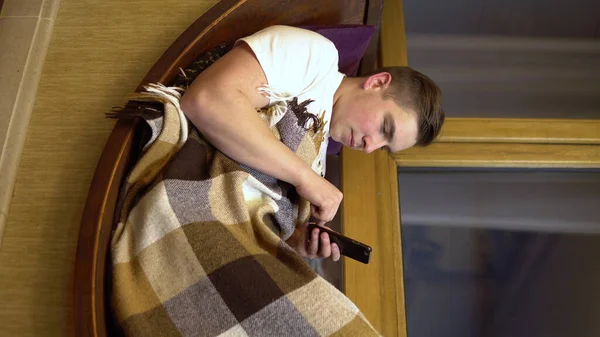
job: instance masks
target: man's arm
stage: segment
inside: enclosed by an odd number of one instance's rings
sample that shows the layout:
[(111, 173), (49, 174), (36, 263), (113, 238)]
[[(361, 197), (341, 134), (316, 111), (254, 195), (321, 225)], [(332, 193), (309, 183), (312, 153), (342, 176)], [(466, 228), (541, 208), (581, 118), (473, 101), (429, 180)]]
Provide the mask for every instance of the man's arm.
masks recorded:
[(257, 88), (268, 82), (258, 61), (247, 43), (241, 43), (199, 75), (185, 93), (181, 100), (181, 107), (185, 114), (206, 138), (223, 153), (240, 163), (244, 164), (276, 178), (287, 182), (295, 186), (298, 193), (313, 205), (313, 217), (323, 221), (330, 221), (336, 213), (342, 198), (341, 192), (334, 186), (314, 172), (308, 164), (303, 161), (292, 151), (275, 137), (256, 111), (269, 103), (268, 99), (258, 92)]

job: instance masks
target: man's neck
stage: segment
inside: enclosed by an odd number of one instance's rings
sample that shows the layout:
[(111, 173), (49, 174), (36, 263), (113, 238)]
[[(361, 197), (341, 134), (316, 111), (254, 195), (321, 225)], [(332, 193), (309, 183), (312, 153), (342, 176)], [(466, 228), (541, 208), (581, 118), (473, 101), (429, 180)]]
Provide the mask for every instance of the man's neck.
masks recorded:
[(363, 83), (363, 79), (359, 77), (344, 77), (341, 82), (334, 94), (333, 105), (335, 105), (341, 96), (348, 96), (353, 94), (356, 90), (361, 88), (361, 84)]

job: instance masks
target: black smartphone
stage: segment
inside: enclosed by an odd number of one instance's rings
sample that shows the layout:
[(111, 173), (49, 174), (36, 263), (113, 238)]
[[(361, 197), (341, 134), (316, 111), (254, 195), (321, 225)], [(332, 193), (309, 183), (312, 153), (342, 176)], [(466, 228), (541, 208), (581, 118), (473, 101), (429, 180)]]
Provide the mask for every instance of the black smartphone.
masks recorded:
[(347, 237), (341, 234), (324, 227), (319, 226), (315, 223), (308, 223), (308, 230), (309, 236), (315, 228), (319, 228), (320, 232), (325, 232), (329, 235), (331, 243), (336, 243), (340, 250), (341, 255), (348, 257), (365, 264), (369, 263), (372, 248), (367, 245)]

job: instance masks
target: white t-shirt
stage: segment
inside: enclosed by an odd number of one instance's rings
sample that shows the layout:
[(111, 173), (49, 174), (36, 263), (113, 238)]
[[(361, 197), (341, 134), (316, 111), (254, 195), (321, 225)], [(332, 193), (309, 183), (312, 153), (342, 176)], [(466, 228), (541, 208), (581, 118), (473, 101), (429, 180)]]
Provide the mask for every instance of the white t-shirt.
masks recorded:
[(312, 166), (313, 170), (324, 177), (325, 171), (325, 162), (329, 136), (329, 131), (334, 95), (345, 75), (338, 71), (338, 52), (334, 45), (331, 41), (319, 34), (305, 29), (279, 25), (266, 28), (248, 37), (240, 39), (248, 44), (256, 56), (262, 68), (268, 82), (265, 94), (270, 98), (270, 104), (278, 104), (282, 106), (280, 115), (275, 114), (274, 120), (268, 121), (271, 127), (277, 123), (287, 111), (285, 101), (297, 96), (299, 103), (309, 99), (315, 100), (307, 106), (307, 111), (323, 119), (325, 123), (325, 135), (324, 140), (321, 144), (320, 157), (316, 159)]

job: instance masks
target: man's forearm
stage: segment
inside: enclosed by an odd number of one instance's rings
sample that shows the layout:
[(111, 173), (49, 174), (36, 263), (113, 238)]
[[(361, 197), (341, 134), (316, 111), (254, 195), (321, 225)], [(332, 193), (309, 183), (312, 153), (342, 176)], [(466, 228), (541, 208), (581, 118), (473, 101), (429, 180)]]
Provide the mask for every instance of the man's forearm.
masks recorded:
[(276, 178), (298, 186), (308, 175), (315, 174), (310, 166), (306, 163), (275, 137), (250, 103), (241, 93), (220, 91), (216, 89), (194, 97), (183, 97), (182, 102), (182, 109), (194, 124), (213, 145), (226, 155), (240, 163), (244, 164)]

